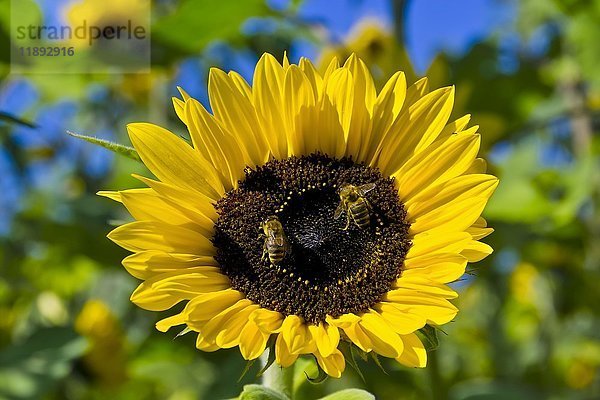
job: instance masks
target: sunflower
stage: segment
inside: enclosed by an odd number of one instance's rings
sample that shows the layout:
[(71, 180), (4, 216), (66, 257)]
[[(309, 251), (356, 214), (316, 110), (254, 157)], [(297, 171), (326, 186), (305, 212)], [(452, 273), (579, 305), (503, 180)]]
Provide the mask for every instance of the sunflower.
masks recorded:
[(252, 87), (237, 73), (211, 69), (208, 88), (212, 113), (181, 90), (182, 99), (173, 98), (175, 111), (189, 131), (192, 144), (163, 128), (147, 123), (128, 124), (128, 134), (141, 159), (158, 180), (137, 176), (148, 188), (99, 193), (122, 203), (136, 220), (114, 229), (107, 237), (133, 253), (122, 261), (129, 274), (143, 280), (130, 299), (141, 308), (159, 312), (181, 304), (177, 313), (156, 323), (157, 329), (164, 332), (176, 325), (197, 333), (197, 348), (209, 352), (238, 346), (244, 359), (255, 360), (270, 346), (279, 365), (289, 367), (301, 355), (313, 354), (324, 373), (339, 378), (345, 367), (344, 349), (351, 348), (391, 358), (408, 367), (425, 367), (428, 353), (416, 332), (426, 325), (439, 326), (451, 321), (459, 311), (450, 301), (458, 296), (447, 284), (462, 276), (468, 263), (481, 260), (493, 251), (479, 240), (493, 231), (480, 216), (498, 181), (485, 173), (486, 163), (477, 157), (480, 141), (476, 126), (468, 128), (469, 115), (449, 123), (454, 97), (453, 86), (429, 91), (425, 77), (407, 88), (404, 73), (396, 72), (378, 94), (366, 64), (353, 55), (341, 66), (335, 59), (321, 76), (308, 59), (301, 59), (297, 66), (265, 54), (256, 65)]

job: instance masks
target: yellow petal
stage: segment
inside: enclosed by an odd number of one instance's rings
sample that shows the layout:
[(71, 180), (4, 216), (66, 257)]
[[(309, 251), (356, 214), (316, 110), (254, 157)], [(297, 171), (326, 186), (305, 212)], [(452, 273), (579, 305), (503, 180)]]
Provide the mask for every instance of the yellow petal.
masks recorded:
[(251, 360), (258, 358), (265, 350), (268, 338), (269, 338), (270, 334), (264, 332), (251, 320), (246, 323), (240, 334), (239, 345), (240, 351), (244, 359)]
[(444, 206), (439, 207), (421, 215), (420, 217), (410, 219), (411, 226), (408, 232), (412, 235), (427, 231), (432, 232), (436, 231), (445, 232), (460, 232), (464, 231), (474, 223), (481, 214), (488, 200), (488, 197), (474, 197), (470, 198), (455, 199)]
[(284, 83), (284, 96), (285, 102), (284, 113), (288, 144), (288, 156), (306, 154), (318, 150), (318, 136), (314, 134), (314, 129), (316, 114), (314, 109), (315, 103), (315, 96), (310, 82), (304, 73), (297, 66), (291, 65), (286, 72)]
[(310, 344), (312, 338), (309, 333), (306, 325), (302, 319), (294, 315), (287, 315), (285, 318), (281, 327), (281, 335), (285, 341), (290, 353), (295, 354), (300, 354), (306, 351)]
[(430, 187), (444, 183), (451, 179), (464, 173), (474, 159), (479, 149), (480, 139), (479, 135), (460, 136), (456, 135), (445, 141), (437, 141), (426, 151), (417, 154), (410, 159), (396, 172), (392, 174), (398, 179), (399, 194), (402, 201), (407, 202), (414, 196)]
[(485, 237), (494, 232), (494, 228), (487, 228), (487, 221), (483, 217), (479, 217), (475, 223), (465, 231), (470, 234), (474, 240), (479, 240)]
[(351, 342), (353, 343), (362, 350), (366, 352), (372, 351), (374, 345), (370, 337), (363, 329), (359, 323), (362, 318), (352, 313), (348, 313), (336, 318), (329, 319), (329, 323), (342, 329)]
[(381, 316), (376, 312), (372, 310), (364, 314), (363, 314), (359, 323), (361, 327), (370, 339), (372, 344), (373, 350), (384, 357), (394, 358), (399, 356), (403, 350), (403, 344), (399, 336), (395, 333)]
[(276, 362), (283, 367), (288, 367), (294, 363), (298, 357), (298, 354), (293, 354), (290, 352), (285, 340), (283, 338), (283, 334), (278, 334), (275, 346)]
[(214, 247), (209, 239), (199, 232), (185, 228), (152, 221), (137, 221), (117, 227), (106, 236), (120, 246), (130, 251), (135, 252), (150, 250), (154, 250), (175, 253), (197, 254), (198, 255), (209, 256), (213, 255), (215, 251)]
[(199, 102), (194, 99), (190, 99), (185, 104), (185, 112), (188, 123), (187, 124), (195, 148), (200, 149), (202, 154), (215, 166), (219, 166), (222, 173), (224, 187), (228, 190), (237, 186), (237, 182), (244, 176), (244, 169), (249, 158), (244, 156), (238, 144), (233, 136), (224, 130), (216, 120), (206, 110)]
[(393, 121), (395, 120), (403, 106), (406, 94), (406, 80), (403, 72), (397, 72), (389, 79), (376, 99), (373, 109), (373, 124), (371, 128), (371, 134), (367, 143), (362, 150), (359, 160), (367, 162), (370, 165), (374, 165), (374, 156), (381, 143), (382, 139), (391, 126)]
[(476, 158), (472, 163), (465, 173), (468, 174), (482, 174), (486, 173), (487, 169), (487, 163), (484, 159), (480, 158)]
[(471, 236), (465, 232), (439, 233), (441, 232), (425, 232), (415, 235), (412, 240), (413, 244), (409, 250), (406, 259), (410, 259), (421, 256), (428, 255), (434, 255), (442, 253), (459, 253), (467, 246), (471, 239)]
[(100, 191), (96, 193), (96, 194), (100, 196), (105, 197), (118, 202), (121, 202), (121, 197), (119, 192), (117, 191)]
[[(248, 324), (255, 325), (248, 320), (248, 316), (260, 306), (255, 304), (251, 304), (239, 311), (238, 311), (232, 316), (224, 317), (216, 337), (215, 343), (222, 348), (230, 348), (239, 345), (243, 328)], [(213, 320), (211, 320), (206, 325), (203, 332), (205, 333), (210, 331), (210, 327)]]
[(328, 79), (324, 82), (325, 88), (319, 111), (319, 127), (322, 129), (319, 133), (319, 149), (325, 153), (340, 158), (344, 156), (346, 149), (346, 143), (350, 127), (352, 112), (352, 105), (354, 100), (353, 89), (353, 82), (351, 74), (346, 68), (341, 68), (334, 71)]
[(429, 82), (427, 77), (423, 77), (410, 86), (407, 90), (405, 104), (406, 108), (410, 106), (415, 103), (427, 94), (429, 90)]
[(433, 143), (446, 124), (452, 110), (454, 99), (454, 87), (439, 89), (426, 95), (411, 106), (397, 118), (381, 142), (377, 161), (377, 165), (384, 174), (391, 174), (399, 169), (409, 158), (425, 149)]
[(225, 289), (230, 287), (230, 281), (226, 276), (213, 270), (207, 270), (202, 267), (190, 268), (188, 272), (175, 275), (167, 274), (159, 275), (145, 281), (134, 291), (131, 297), (131, 301), (140, 307), (148, 310), (157, 311), (165, 310), (184, 300), (189, 300), (195, 297), (199, 294), (218, 291)]
[(374, 83), (370, 72), (365, 63), (353, 54), (347, 60), (343, 67), (349, 70), (352, 81), (352, 90), (353, 102), (349, 111), (351, 120), (347, 136), (347, 142), (346, 155), (351, 156), (355, 159), (359, 158), (365, 152), (362, 148), (368, 145), (371, 128), (371, 118), (376, 97), (376, 92)]
[(162, 332), (167, 332), (171, 327), (183, 324), (185, 323), (185, 313), (179, 313), (172, 316), (163, 319), (157, 322), (156, 325), (156, 329)]
[(460, 254), (467, 258), (469, 262), (476, 262), (480, 261), (492, 253), (493, 249), (488, 245), (484, 243), (475, 240), (471, 240), (467, 245), (463, 251), (462, 250)]
[(145, 280), (164, 273), (177, 274), (193, 267), (203, 266), (217, 268), (218, 265), (212, 256), (200, 256), (189, 254), (184, 254), (168, 253), (161, 251), (150, 250), (132, 254), (125, 258), (122, 263), (126, 270), (134, 277)]
[(424, 346), (416, 334), (413, 333), (408, 335), (400, 336), (404, 344), (404, 351), (400, 356), (396, 358), (396, 361), (406, 366), (416, 368), (422, 368), (426, 367), (427, 361), (427, 353)]
[(148, 123), (136, 123), (127, 125), (129, 136), (141, 159), (154, 175), (162, 181), (184, 188), (195, 190), (216, 200), (224, 193), (224, 188), (214, 167), (196, 152), (182, 139), (163, 128)]
[(326, 373), (330, 376), (336, 378), (340, 378), (342, 374), (345, 369), (345, 359), (343, 355), (339, 350), (335, 349), (335, 351), (328, 356), (324, 356), (318, 352), (314, 353), (318, 363), (321, 368)]
[(394, 284), (394, 287), (398, 289), (406, 289), (407, 292), (411, 290), (420, 294), (426, 294), (434, 296), (439, 296), (448, 299), (456, 298), (458, 295), (453, 289), (442, 283), (433, 281), (424, 276), (414, 275), (406, 276), (402, 275)]
[(338, 59), (336, 58), (338, 57), (333, 57), (328, 65), (327, 69), (323, 75), (323, 82), (326, 82), (334, 72), (335, 72), (340, 68), (340, 64)]
[(325, 323), (320, 323), (317, 325), (309, 325), (309, 330), (320, 354), (325, 357), (329, 356), (336, 351), (340, 338), (339, 331), (336, 326)]
[(498, 179), (492, 175), (480, 174), (471, 174), (456, 177), (441, 185), (435, 186), (425, 190), (405, 204), (407, 207), (407, 211), (411, 218), (417, 218), (421, 216), (453, 201), (474, 197), (485, 197), (489, 198), (493, 193), (498, 184)]
[(282, 63), (284, 70), (286, 70), (290, 67), (290, 63), (287, 55), (287, 51), (284, 51), (282, 62)]
[(442, 131), (439, 136), (439, 138), (446, 138), (456, 133), (463, 131), (469, 123), (471, 116), (472, 115), (468, 114), (452, 122), (447, 124)]
[(403, 335), (411, 333), (423, 327), (426, 322), (426, 317), (409, 313), (398, 307), (394, 303), (380, 302), (375, 307), (376, 310), (388, 324), (394, 332)]
[(214, 341), (210, 341), (205, 338), (202, 334), (199, 334), (197, 338), (196, 345), (196, 347), (200, 350), (207, 352), (213, 352), (219, 350), (220, 348)]
[(213, 204), (214, 200), (198, 192), (188, 190), (140, 176), (136, 174), (132, 174), (132, 176), (146, 184), (161, 196), (162, 200), (179, 209), (179, 211), (190, 219), (202, 224), (211, 225), (217, 220), (218, 216)]
[(403, 276), (408, 276), (417, 275), (424, 276), (431, 280), (444, 283), (452, 282), (458, 279), (464, 274), (467, 263), (466, 257), (455, 253), (440, 253), (442, 254), (426, 255), (405, 260), (405, 270), (402, 272)]
[(279, 331), (284, 319), (282, 314), (278, 312), (261, 308), (259, 308), (250, 315), (249, 319), (255, 323), (258, 328), (263, 332), (268, 334)]
[(183, 208), (166, 200), (151, 188), (145, 188), (143, 189), (133, 189), (121, 191), (121, 200), (123, 204), (134, 218), (139, 221), (154, 221), (167, 224), (174, 225), (193, 230), (197, 230), (206, 236), (213, 236), (213, 222), (207, 218), (193, 218), (197, 215), (190, 216)]
[(235, 71), (229, 71), (227, 75), (231, 78), (231, 80), (238, 90), (243, 93), (246, 98), (252, 99), (252, 88), (247, 82), (240, 74)]
[(403, 288), (390, 291), (383, 296), (382, 301), (392, 303), (401, 311), (425, 318), (433, 324), (442, 325), (450, 321), (456, 316), (458, 309), (445, 298), (427, 293), (423, 293), (413, 289), (407, 289)]
[[(272, 55), (265, 53), (258, 62), (255, 69), (253, 81), (253, 102), (262, 128), (264, 132), (268, 132), (267, 138), (272, 154), (278, 159), (286, 158), (288, 154), (286, 132), (283, 117), (282, 100), (285, 73), (283, 68), (279, 63)], [(293, 98), (285, 98), (286, 102)]]
[(172, 97), (172, 101), (173, 103), (174, 109), (178, 117), (182, 122), (186, 123), (186, 119), (184, 111), (185, 102), (178, 98), (174, 97)]
[(474, 240), (478, 240), (486, 237), (495, 231), (493, 230), (495, 229), (485, 227), (485, 228), (473, 226), (471, 226), (465, 231), (468, 233), (472, 236)]
[(312, 88), (312, 92), (314, 96), (314, 103), (316, 103), (321, 96), (320, 95), (323, 90), (323, 79), (309, 59), (302, 57), (300, 57), (299, 67), (305, 75), (310, 83)]
[(238, 89), (235, 82), (224, 72), (213, 67), (210, 71), (208, 87), (210, 102), (215, 118), (234, 136), (240, 145), (245, 151), (252, 163), (250, 166), (261, 165), (267, 161), (269, 156), (269, 148), (266, 137), (260, 126), (256, 112), (250, 98), (243, 92)]
[(177, 88), (180, 94), (181, 95), (184, 102), (188, 100), (188, 99), (192, 97), (181, 87), (179, 86), (177, 86)]
[(221, 348), (228, 348), (233, 347), (239, 344), (239, 336), (247, 320), (248, 315), (258, 306), (254, 304), (248, 299), (242, 299), (217, 314), (204, 324), (200, 331), (207, 341), (214, 342)]
[(207, 321), (245, 297), (241, 292), (231, 289), (226, 289), (220, 291), (209, 293), (203, 293), (193, 298), (186, 306), (184, 312), (186, 317), (185, 321), (192, 329), (201, 330)]

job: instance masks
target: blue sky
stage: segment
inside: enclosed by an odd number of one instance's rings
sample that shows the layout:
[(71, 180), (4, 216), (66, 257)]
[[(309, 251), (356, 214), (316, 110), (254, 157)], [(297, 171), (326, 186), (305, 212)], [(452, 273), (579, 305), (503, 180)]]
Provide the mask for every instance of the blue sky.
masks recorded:
[[(459, 55), (465, 53), (475, 44), (483, 40), (502, 24), (509, 22), (514, 12), (514, 7), (509, 1), (495, 0), (411, 0), (408, 6), (405, 23), (405, 31), (406, 43), (410, 57), (418, 71), (424, 72), (431, 61), (440, 50)], [(330, 33), (330, 40), (341, 41), (358, 21), (365, 18), (375, 18), (381, 21), (384, 26), (393, 27), (391, 0), (330, 0), (326, 2), (318, 0), (305, 0), (300, 10), (300, 16), (306, 19), (324, 24)], [(286, 0), (272, 0), (268, 3), (278, 5)]]

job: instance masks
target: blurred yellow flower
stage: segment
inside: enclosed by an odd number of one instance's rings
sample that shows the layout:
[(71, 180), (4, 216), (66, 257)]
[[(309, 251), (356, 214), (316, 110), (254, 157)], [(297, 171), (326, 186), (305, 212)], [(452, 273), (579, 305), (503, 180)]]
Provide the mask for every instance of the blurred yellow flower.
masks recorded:
[(128, 133), (143, 162), (159, 180), (139, 177), (149, 188), (99, 193), (122, 203), (137, 221), (119, 227), (108, 234), (111, 240), (134, 253), (122, 262), (131, 275), (143, 280), (130, 299), (147, 310), (163, 311), (185, 300), (184, 310), (156, 323), (161, 332), (178, 325), (197, 333), (197, 348), (208, 351), (239, 346), (244, 359), (257, 359), (269, 344), (279, 366), (291, 366), (301, 354), (313, 354), (324, 373), (339, 378), (346, 367), (343, 351), (350, 346), (387, 357), (411, 367), (425, 367), (427, 352), (416, 332), (427, 324), (442, 325), (454, 319), (458, 310), (449, 300), (458, 296), (447, 284), (463, 276), (467, 262), (478, 262), (493, 251), (479, 240), (492, 232), (480, 215), (499, 180), (485, 173), (486, 163), (477, 157), (480, 141), (476, 126), (468, 128), (469, 116), (449, 122), (455, 94), (453, 86), (429, 91), (425, 79), (407, 87), (404, 73), (397, 71), (378, 94), (366, 64), (353, 54), (342, 66), (334, 58), (323, 75), (305, 58), (297, 66), (265, 54), (257, 64), (252, 87), (237, 73), (211, 69), (208, 88), (213, 115), (182, 90), (183, 99), (173, 99), (177, 115), (187, 125), (193, 146), (161, 127), (146, 123), (129, 124)]
[(75, 320), (75, 330), (90, 341), (90, 347), (84, 359), (87, 366), (93, 374), (106, 386), (110, 387), (119, 385), (126, 380), (125, 358), (123, 333), (116, 318), (104, 302), (97, 300), (88, 300)]
[(318, 62), (318, 69), (324, 71), (333, 59), (347, 59), (351, 54), (355, 54), (365, 62), (372, 69), (377, 87), (381, 87), (390, 76), (401, 66), (408, 81), (416, 81), (416, 76), (405, 48), (399, 44), (391, 31), (382, 25), (381, 21), (367, 18), (356, 24), (342, 43), (338, 44), (330, 44), (324, 47)]
[[(147, 26), (149, 14), (150, 0), (81, 0), (74, 3), (68, 3), (64, 10), (65, 18), (68, 24), (73, 30), (73, 34), (68, 43), (74, 47), (85, 47), (90, 46), (90, 39), (95, 39), (90, 34), (90, 28), (94, 29), (97, 28), (101, 30), (107, 27), (126, 27)], [(75, 30), (80, 29), (79, 35)], [(94, 30), (93, 35), (99, 31)], [(87, 34), (82, 38), (83, 32)]]
[(591, 365), (587, 362), (579, 360), (574, 360), (569, 367), (565, 378), (568, 385), (575, 389), (582, 389), (588, 386), (593, 382), (595, 377), (597, 373), (598, 367)]
[(537, 269), (532, 264), (523, 262), (518, 264), (515, 268), (510, 278), (510, 284), (511, 292), (516, 299), (522, 303), (529, 304), (534, 304), (534, 297), (536, 293), (535, 287), (535, 283), (539, 276)]

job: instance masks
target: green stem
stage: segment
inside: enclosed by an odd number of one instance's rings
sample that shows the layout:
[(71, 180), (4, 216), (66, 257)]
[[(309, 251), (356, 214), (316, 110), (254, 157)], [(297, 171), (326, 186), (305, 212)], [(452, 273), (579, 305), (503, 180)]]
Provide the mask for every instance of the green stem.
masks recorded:
[(429, 372), (431, 384), (430, 382), (433, 400), (446, 400), (448, 396), (445, 387), (445, 383), (441, 374), (439, 362), (438, 357), (438, 352), (434, 350), (435, 351), (428, 352), (428, 364), (427, 368)]
[[(292, 399), (293, 389), (294, 368), (294, 364), (286, 368), (281, 367), (274, 362), (264, 373), (262, 377), (262, 384), (265, 386), (285, 394), (288, 398)], [(267, 361), (267, 354), (262, 354), (261, 359), (264, 366)]]

